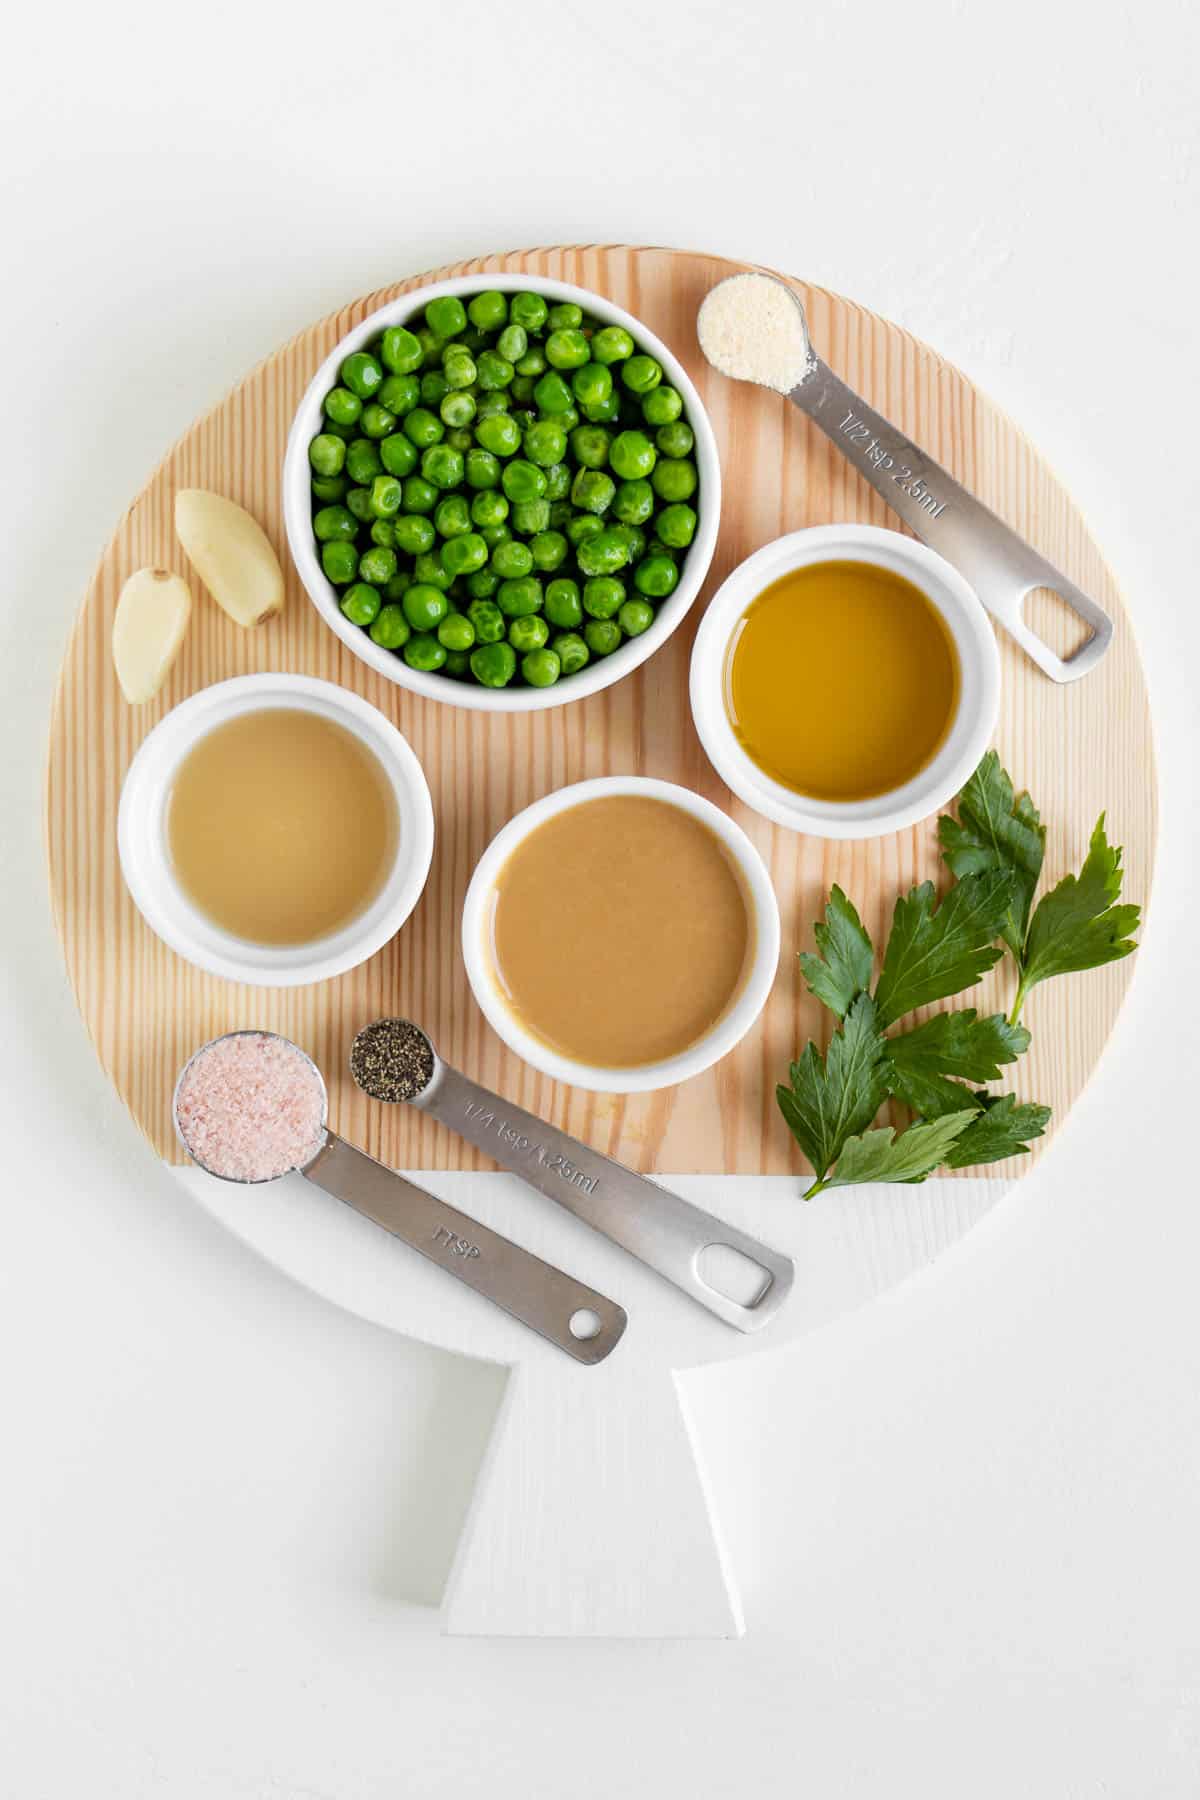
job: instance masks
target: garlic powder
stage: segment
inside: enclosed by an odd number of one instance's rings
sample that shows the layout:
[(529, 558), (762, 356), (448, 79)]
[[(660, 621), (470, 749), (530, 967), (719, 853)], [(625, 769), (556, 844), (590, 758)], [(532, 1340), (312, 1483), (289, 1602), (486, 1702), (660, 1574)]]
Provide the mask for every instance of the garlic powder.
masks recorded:
[(703, 354), (718, 371), (733, 378), (754, 382), (785, 394), (804, 380), (813, 363), (803, 311), (797, 296), (782, 281), (764, 274), (748, 272), (724, 279), (709, 291), (700, 307), (697, 320), (698, 337)]

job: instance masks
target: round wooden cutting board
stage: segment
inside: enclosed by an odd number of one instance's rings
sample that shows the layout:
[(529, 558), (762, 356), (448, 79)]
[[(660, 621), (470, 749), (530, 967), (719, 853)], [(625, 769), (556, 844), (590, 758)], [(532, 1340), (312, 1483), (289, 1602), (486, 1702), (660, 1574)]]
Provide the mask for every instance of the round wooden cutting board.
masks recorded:
[[(424, 1023), (448, 1061), (639, 1169), (740, 1174), (798, 1173), (802, 1166), (772, 1096), (798, 1046), (826, 1024), (799, 981), (793, 951), (807, 947), (831, 882), (845, 887), (878, 943), (898, 891), (939, 872), (933, 823), (866, 844), (822, 842), (775, 828), (733, 800), (701, 752), (687, 705), (688, 653), (705, 599), (737, 561), (777, 534), (829, 520), (898, 524), (831, 446), (783, 398), (717, 377), (698, 354), (694, 320), (703, 294), (735, 266), (713, 257), (655, 249), (571, 247), (489, 257), (407, 280), (358, 300), (296, 337), (252, 373), (173, 448), (120, 523), (81, 606), (60, 676), (51, 731), (47, 796), (48, 846), (54, 914), (79, 1004), (103, 1065), (160, 1156), (179, 1161), (168, 1109), (177, 1069), (199, 1042), (232, 1027), (260, 1026), (289, 1034), (312, 1053), (329, 1078), (333, 1127), (395, 1168), (482, 1167), (480, 1159), (413, 1109), (372, 1107), (343, 1075), (352, 1034), (374, 1015), (402, 1012)], [(324, 627), (288, 565), (280, 506), (280, 467), (291, 417), (315, 368), (346, 329), (392, 297), (447, 275), (498, 271), (556, 276), (612, 297), (664, 338), (686, 364), (712, 415), (726, 482), (720, 540), (705, 594), (670, 642), (637, 673), (595, 698), (529, 715), (488, 715), (424, 701), (367, 671)], [(473, 865), (499, 826), (533, 799), (563, 784), (608, 772), (638, 772), (684, 783), (731, 811), (767, 858), (783, 911), (785, 955), (763, 1022), (719, 1067), (675, 1090), (623, 1100), (570, 1091), (525, 1068), (490, 1031), (469, 994), (458, 945), (460, 906)], [(282, 993), (219, 982), (182, 962), (144, 926), (120, 880), (115, 825), (121, 782), (142, 737), (182, 698), (211, 682), (258, 670), (292, 670), (340, 682), (379, 706), (405, 733), (428, 774), (439, 832), (428, 888), (399, 937), (364, 967), (328, 984)], [(1125, 846), (1126, 897), (1146, 900), (1155, 842), (1155, 780), (1146, 690), (1132, 635), (1112, 578), (1072, 503), (1020, 431), (935, 352), (852, 302), (800, 283), (817, 349), (835, 370), (1110, 610), (1115, 643), (1099, 670), (1072, 687), (1053, 686), (1001, 635), (1004, 688), (996, 745), (1019, 786), (1028, 786), (1048, 824), (1046, 881), (1078, 867), (1097, 814), (1107, 809), (1109, 837)], [(285, 613), (257, 632), (239, 631), (202, 590), (172, 532), (173, 494), (180, 487), (208, 487), (243, 504), (264, 524), (289, 572)], [(1060, 1122), (1098, 1061), (1130, 978), (1131, 960), (1038, 988), (1025, 1012), (1034, 1042), (1018, 1073), (1022, 1095), (1049, 1103)], [(188, 577), (197, 600), (189, 637), (167, 687), (152, 705), (130, 709), (119, 694), (108, 649), (115, 602), (126, 576), (151, 563)], [(1002, 1004), (1012, 979), (1004, 965), (972, 998), (985, 1007)], [(1033, 1163), (1029, 1157), (988, 1173), (1014, 1177)]]

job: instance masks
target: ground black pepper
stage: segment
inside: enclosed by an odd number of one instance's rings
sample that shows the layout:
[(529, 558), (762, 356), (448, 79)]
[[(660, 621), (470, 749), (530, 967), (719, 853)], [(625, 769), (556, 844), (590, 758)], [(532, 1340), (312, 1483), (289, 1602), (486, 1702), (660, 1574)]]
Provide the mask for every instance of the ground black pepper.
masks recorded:
[(430, 1042), (419, 1028), (406, 1019), (384, 1018), (373, 1022), (357, 1034), (351, 1047), (350, 1068), (355, 1083), (370, 1096), (385, 1103), (410, 1102), (429, 1085), (435, 1071), (435, 1056)]

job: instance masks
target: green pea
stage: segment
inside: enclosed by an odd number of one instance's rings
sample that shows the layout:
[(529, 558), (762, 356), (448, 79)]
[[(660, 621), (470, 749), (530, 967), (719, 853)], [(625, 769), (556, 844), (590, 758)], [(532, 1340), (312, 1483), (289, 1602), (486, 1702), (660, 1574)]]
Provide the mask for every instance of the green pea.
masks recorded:
[(534, 565), (542, 572), (549, 572), (561, 566), (569, 553), (569, 545), (565, 536), (558, 531), (544, 530), (535, 534), (531, 540), (529, 546)]
[(682, 419), (659, 428), (656, 434), (656, 445), (661, 455), (672, 458), (683, 458), (689, 456), (694, 446), (694, 434), (691, 427)]
[(382, 383), (377, 396), (377, 402), (399, 418), (404, 416), (418, 404), (420, 397), (420, 381), (414, 373), (390, 374)]
[(401, 432), (395, 432), (378, 444), (378, 454), (384, 470), (400, 478), (409, 474), (417, 467), (419, 453), (413, 441)]
[(515, 378), (515, 371), (513, 365), (494, 350), (489, 349), (481, 352), (477, 362), (477, 379), (479, 387), (486, 392), (507, 389)]
[(499, 458), (513, 456), (521, 447), (521, 431), (517, 422), (508, 414), (498, 414), (480, 421), (475, 428), (475, 436), (480, 446)]
[(671, 504), (688, 500), (695, 491), (698, 483), (697, 471), (694, 463), (687, 459), (661, 458), (657, 464), (651, 477), (652, 485), (659, 497)]
[(428, 448), (442, 440), (445, 429), (439, 417), (423, 406), (413, 409), (404, 419), (402, 428), (406, 436), (420, 449)]
[(576, 462), (587, 469), (600, 469), (609, 461), (611, 441), (609, 433), (597, 425), (581, 425), (570, 433), (570, 448)]
[(362, 581), (382, 589), (397, 570), (397, 558), (394, 550), (386, 547), (373, 546), (361, 556), (359, 567), (359, 575)]
[(565, 499), (569, 493), (571, 482), (571, 469), (565, 460), (547, 467), (545, 471), (547, 484), (544, 497), (552, 501)]
[(678, 583), (679, 573), (677, 566), (669, 556), (652, 550), (634, 569), (634, 583), (640, 593), (656, 599), (668, 596)]
[(576, 506), (588, 512), (600, 514), (606, 511), (611, 504), (615, 494), (615, 483), (608, 475), (597, 469), (584, 467), (577, 474), (572, 486), (571, 499)]
[(466, 651), (472, 648), (476, 640), (475, 629), (469, 618), (461, 612), (449, 612), (437, 627), (437, 638), (446, 650)]
[(396, 477), (381, 474), (373, 482), (370, 490), (372, 515), (382, 519), (392, 517), (400, 511), (403, 495), (402, 484)]
[(530, 345), (525, 354), (520, 357), (515, 365), (517, 376), (537, 377), (543, 374), (548, 367), (544, 353), (538, 345)]
[(430, 446), (421, 457), (421, 473), (424, 479), (441, 491), (445, 492), (458, 486), (463, 481), (465, 465), (462, 453), (444, 442)]
[(583, 321), (582, 309), (574, 302), (560, 302), (550, 307), (546, 321), (547, 327), (551, 332), (579, 328)]
[(568, 676), (581, 670), (590, 661), (590, 652), (583, 637), (572, 631), (556, 636), (551, 646), (552, 652), (558, 656), (562, 675)]
[(421, 404), (429, 409), (437, 408), (450, 389), (450, 384), (441, 370), (433, 370), (423, 374), (420, 381), (419, 396)]
[(441, 588), (418, 580), (410, 585), (403, 596), (402, 604), (406, 619), (415, 632), (433, 631), (449, 611), (449, 602)]
[(581, 414), (578, 408), (573, 404), (557, 416), (559, 421), (569, 433), (581, 422)]
[(585, 538), (577, 547), (577, 558), (581, 571), (587, 576), (609, 576), (625, 566), (629, 559), (629, 546), (620, 527), (607, 527), (602, 530)]
[(465, 477), (468, 487), (479, 490), (495, 489), (499, 484), (501, 473), (501, 465), (497, 457), (485, 449), (474, 447), (467, 452), (465, 458)]
[(427, 327), (443, 340), (452, 338), (465, 329), (467, 322), (467, 314), (462, 302), (456, 296), (442, 296), (432, 300), (426, 305), (424, 314)]
[(343, 475), (325, 478), (315, 477), (311, 484), (313, 499), (324, 504), (328, 504), (343, 501), (349, 484)]
[(620, 535), (626, 546), (628, 563), (635, 563), (641, 559), (646, 549), (646, 534), (640, 527), (621, 522), (612, 528)]
[(557, 654), (551, 649), (538, 647), (532, 650), (523, 657), (521, 665), (522, 676), (528, 685), (539, 688), (547, 687), (556, 684), (561, 672), (561, 663)]
[(550, 503), (550, 516), (548, 522), (549, 527), (556, 530), (564, 531), (575, 514), (569, 500), (559, 498)]
[(325, 543), (322, 548), (321, 559), (325, 575), (332, 584), (342, 586), (353, 581), (358, 569), (358, 552), (354, 545), (344, 540), (334, 540)]
[(563, 413), (572, 405), (572, 389), (562, 375), (552, 370), (544, 374), (536, 383), (534, 389), (534, 398), (538, 407), (543, 414), (553, 416)]
[(509, 512), (509, 503), (504, 494), (493, 489), (488, 489), (476, 493), (470, 505), (470, 516), (472, 523), (480, 527), (493, 526), (504, 522)]
[(552, 332), (545, 342), (545, 354), (548, 362), (556, 369), (577, 369), (590, 360), (589, 341), (579, 329), (566, 328)]
[(354, 624), (361, 627), (369, 626), (380, 611), (381, 597), (376, 588), (364, 582), (357, 581), (347, 589), (340, 603), (343, 614)]
[(499, 355), (515, 365), (525, 354), (528, 348), (528, 337), (526, 328), (519, 322), (509, 324), (497, 337), (495, 347)]
[(438, 490), (421, 476), (414, 474), (405, 479), (403, 485), (403, 510), (409, 514), (419, 514), (432, 513), (440, 498)]
[(582, 598), (583, 610), (596, 619), (609, 619), (616, 615), (626, 596), (625, 584), (613, 576), (602, 575), (587, 580), (584, 585)]
[(502, 612), (509, 618), (527, 615), (539, 611), (543, 600), (541, 581), (531, 575), (513, 579), (503, 580), (497, 592), (497, 602)]
[(395, 550), (395, 539), (394, 526), (392, 520), (387, 518), (377, 518), (372, 521), (369, 530), (369, 534), (372, 544), (378, 547), (390, 550)]
[(633, 355), (635, 348), (634, 340), (627, 330), (619, 326), (606, 326), (596, 333), (591, 344), (591, 357), (597, 362), (609, 365), (625, 360)]
[(642, 414), (645, 421), (650, 427), (661, 427), (679, 419), (683, 405), (682, 398), (676, 389), (662, 384), (646, 394), (642, 402)]
[(397, 602), (401, 600), (403, 595), (412, 584), (412, 577), (409, 571), (400, 571), (387, 582), (384, 592), (385, 599), (390, 602)]
[(396, 417), (384, 406), (375, 401), (364, 407), (359, 424), (361, 430), (367, 438), (381, 439), (394, 431), (397, 423)]
[(483, 567), (488, 562), (488, 546), (479, 534), (472, 532), (449, 538), (443, 543), (440, 554), (443, 567), (453, 576), (470, 574)]
[(431, 551), (417, 556), (413, 566), (414, 584), (433, 586), (443, 593), (453, 584), (454, 577), (446, 571), (437, 552)]
[(379, 447), (366, 438), (358, 438), (348, 446), (346, 452), (346, 472), (356, 485), (367, 485), (384, 470)]
[(446, 496), (436, 508), (433, 521), (437, 532), (445, 538), (468, 533), (471, 529), (470, 507), (464, 495), (453, 493)]
[(575, 397), (581, 406), (586, 407), (601, 405), (610, 399), (613, 389), (613, 379), (610, 369), (603, 364), (590, 361), (574, 371), (571, 385)]
[(533, 399), (535, 384), (532, 377), (524, 377), (516, 375), (509, 390), (512, 400), (525, 407), (529, 407)]
[(543, 498), (546, 486), (546, 478), (542, 470), (532, 463), (523, 459), (515, 459), (505, 465), (502, 476), (502, 487), (509, 500), (517, 503)]
[(467, 609), (467, 615), (474, 628), (477, 640), (481, 645), (499, 642), (505, 638), (506, 623), (498, 605), (488, 597), (472, 599)]
[(499, 578), (489, 565), (465, 577), (465, 587), (468, 594), (475, 600), (488, 600), (494, 595), (499, 585)]
[(421, 554), (431, 549), (435, 539), (435, 528), (432, 520), (426, 516), (415, 514), (405, 514), (396, 518), (393, 526), (397, 549), (414, 556)]
[(540, 294), (529, 292), (522, 292), (513, 296), (509, 308), (510, 319), (524, 327), (527, 333), (539, 331), (545, 323), (547, 316), (547, 303)]
[(479, 527), (480, 533), (491, 550), (512, 538), (512, 533), (507, 524), (502, 521), (494, 525)]
[(631, 638), (642, 635), (654, 621), (654, 609), (643, 599), (628, 599), (621, 606), (617, 614), (617, 621), (624, 635)]
[(427, 631), (419, 631), (413, 634), (404, 646), (402, 652), (405, 662), (414, 669), (425, 672), (434, 672), (441, 668), (446, 660), (446, 650), (432, 633)]
[(448, 677), (461, 678), (469, 673), (469, 653), (465, 651), (446, 650), (446, 661), (442, 666), (442, 674)]
[(477, 364), (465, 348), (453, 347), (445, 353), (443, 365), (444, 378), (450, 390), (464, 390), (471, 387), (477, 379)]
[(337, 437), (344, 441), (348, 442), (358, 434), (358, 423), (346, 424), (327, 418), (324, 422), (324, 430), (326, 434)]
[(511, 516), (513, 525), (516, 531), (531, 536), (543, 531), (549, 526), (551, 503), (544, 497), (513, 504)]
[(619, 395), (615, 391), (606, 396), (603, 400), (581, 404), (582, 415), (590, 424), (607, 424), (620, 421), (621, 407)]
[(325, 397), (322, 409), (329, 420), (342, 425), (353, 425), (362, 413), (363, 403), (360, 397), (347, 388), (338, 386), (332, 389)]
[(614, 619), (590, 619), (584, 627), (584, 639), (591, 653), (598, 656), (604, 656), (610, 654), (618, 648), (622, 638), (620, 627)]
[(558, 578), (550, 582), (545, 590), (544, 608), (546, 617), (554, 626), (569, 629), (579, 625), (583, 617), (580, 589), (574, 580), (567, 578)]
[(539, 649), (545, 645), (549, 636), (549, 627), (540, 615), (534, 614), (516, 617), (510, 622), (507, 633), (507, 640), (519, 654)]
[(331, 433), (324, 432), (314, 436), (310, 443), (308, 454), (311, 467), (318, 476), (331, 477), (339, 475), (345, 463), (346, 445), (341, 438)]
[(358, 523), (344, 506), (332, 505), (320, 509), (313, 517), (313, 532), (319, 542), (342, 540), (352, 541), (357, 535)]
[(534, 560), (531, 548), (523, 542), (513, 539), (500, 544), (493, 553), (490, 565), (502, 579), (513, 579), (528, 575), (534, 566)]
[(626, 524), (639, 525), (650, 518), (654, 507), (654, 494), (649, 482), (645, 480), (623, 481), (617, 488), (612, 505), (612, 511), (617, 518)]
[(577, 550), (585, 539), (601, 532), (605, 529), (603, 518), (587, 512), (578, 512), (573, 514), (564, 527), (569, 541)]
[(675, 503), (665, 507), (655, 520), (655, 528), (662, 542), (670, 548), (685, 549), (692, 541), (697, 525), (697, 515), (693, 508), (684, 503)]
[(380, 346), (380, 359), (390, 372), (400, 375), (408, 374), (420, 368), (423, 358), (422, 345), (414, 333), (404, 326), (390, 326), (384, 330)]
[(466, 309), (471, 323), (481, 331), (495, 331), (503, 328), (508, 316), (508, 306), (506, 296), (497, 290), (489, 290), (473, 297)]
[(372, 500), (370, 487), (356, 486), (349, 489), (345, 498), (345, 504), (355, 518), (363, 522), (368, 522), (375, 517), (372, 507)]
[(657, 453), (651, 440), (642, 431), (628, 430), (620, 433), (612, 442), (610, 453), (610, 463), (614, 473), (625, 481), (643, 480), (650, 476), (657, 461)]
[(452, 390), (442, 400), (439, 407), (439, 414), (444, 424), (451, 428), (464, 428), (473, 422), (476, 411), (476, 400), (472, 394), (458, 390)]
[(565, 455), (567, 446), (567, 432), (556, 419), (541, 419), (526, 432), (523, 445), (525, 457), (540, 468), (549, 469), (561, 463)]
[(504, 688), (512, 679), (516, 671), (517, 662), (516, 653), (507, 642), (496, 642), (481, 645), (472, 652), (470, 658), (471, 671), (480, 684), (492, 688)]
[(341, 383), (363, 402), (373, 398), (383, 380), (383, 370), (378, 360), (371, 354), (364, 352), (354, 352), (344, 360), (339, 371)]
[(402, 607), (397, 604), (384, 604), (369, 629), (369, 634), (373, 641), (385, 649), (394, 650), (402, 648), (411, 635), (411, 629), (404, 615)]
[(436, 333), (429, 328), (425, 323), (417, 328), (416, 334), (422, 353), (423, 359), (426, 363), (436, 361), (440, 355), (441, 347), (441, 341)]
[(655, 359), (643, 353), (639, 353), (629, 358), (622, 370), (622, 381), (631, 392), (638, 394), (645, 394), (661, 383), (663, 374), (661, 366)]

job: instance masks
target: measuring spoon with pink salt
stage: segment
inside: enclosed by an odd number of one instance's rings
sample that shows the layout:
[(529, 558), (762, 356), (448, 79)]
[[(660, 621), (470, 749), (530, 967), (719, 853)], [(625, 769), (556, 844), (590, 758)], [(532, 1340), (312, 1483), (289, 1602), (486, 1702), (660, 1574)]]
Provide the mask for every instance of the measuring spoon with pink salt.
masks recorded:
[(328, 1101), (324, 1079), (313, 1060), (293, 1042), (276, 1034), (248, 1029), (220, 1036), (196, 1050), (179, 1075), (173, 1099), (173, 1118), (180, 1141), (193, 1161), (216, 1178), (247, 1185), (263, 1184), (294, 1172), (345, 1203), (583, 1364), (597, 1364), (612, 1352), (625, 1330), (628, 1316), (619, 1305), (430, 1194), (338, 1137), (327, 1125)]

